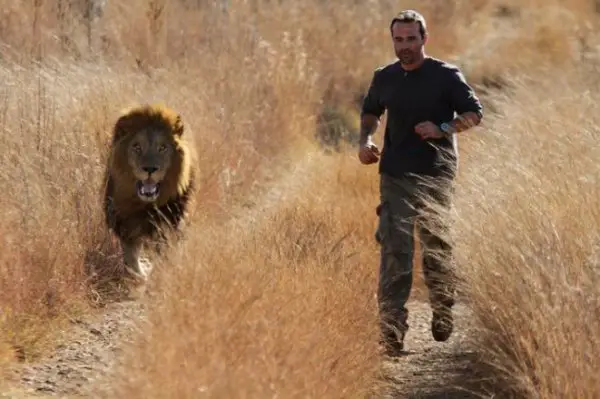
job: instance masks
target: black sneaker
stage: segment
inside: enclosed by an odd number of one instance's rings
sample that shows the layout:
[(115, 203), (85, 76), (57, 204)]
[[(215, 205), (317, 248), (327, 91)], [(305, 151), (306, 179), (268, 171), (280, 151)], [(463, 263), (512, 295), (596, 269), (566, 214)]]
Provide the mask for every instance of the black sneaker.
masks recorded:
[(392, 336), (386, 337), (381, 339), (380, 344), (383, 350), (384, 355), (392, 358), (401, 356), (403, 352), (404, 348), (404, 333), (397, 339), (394, 333)]
[(442, 342), (448, 340), (453, 331), (453, 318), (451, 308), (447, 308), (443, 309), (437, 309), (433, 311), (433, 315), (431, 329), (433, 337), (435, 341)]

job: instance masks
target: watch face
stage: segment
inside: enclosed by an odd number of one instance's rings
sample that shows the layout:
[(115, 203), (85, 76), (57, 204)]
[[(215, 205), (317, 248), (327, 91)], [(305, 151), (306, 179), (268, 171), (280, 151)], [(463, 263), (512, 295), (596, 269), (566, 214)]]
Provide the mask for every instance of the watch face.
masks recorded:
[(441, 130), (448, 134), (449, 135), (453, 133), (454, 133), (454, 129), (447, 123), (442, 123), (441, 128)]

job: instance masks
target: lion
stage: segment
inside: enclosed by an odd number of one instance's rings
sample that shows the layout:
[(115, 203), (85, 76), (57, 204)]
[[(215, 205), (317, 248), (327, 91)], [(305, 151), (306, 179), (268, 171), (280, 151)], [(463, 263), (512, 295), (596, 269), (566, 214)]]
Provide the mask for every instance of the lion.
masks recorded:
[(126, 271), (137, 281), (142, 283), (146, 281), (152, 267), (151, 263), (140, 257), (141, 249), (151, 243), (160, 254), (161, 245), (168, 241), (165, 233), (169, 231), (182, 232), (181, 228), (188, 217), (195, 186), (196, 167), (195, 162), (196, 155), (188, 133), (184, 135), (184, 125), (181, 115), (166, 106), (145, 104), (137, 106), (125, 111), (114, 124), (105, 172), (104, 209), (106, 226), (117, 236), (123, 251), (123, 257)]

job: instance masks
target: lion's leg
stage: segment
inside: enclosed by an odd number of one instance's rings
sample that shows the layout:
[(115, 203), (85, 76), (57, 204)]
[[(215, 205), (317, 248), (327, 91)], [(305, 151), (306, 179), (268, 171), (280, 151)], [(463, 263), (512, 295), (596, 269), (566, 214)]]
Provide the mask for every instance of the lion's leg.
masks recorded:
[(138, 239), (133, 241), (123, 241), (122, 245), (124, 256), (124, 260), (127, 272), (135, 278), (143, 282), (147, 280), (150, 268), (148, 262), (140, 257), (142, 247), (142, 243)]

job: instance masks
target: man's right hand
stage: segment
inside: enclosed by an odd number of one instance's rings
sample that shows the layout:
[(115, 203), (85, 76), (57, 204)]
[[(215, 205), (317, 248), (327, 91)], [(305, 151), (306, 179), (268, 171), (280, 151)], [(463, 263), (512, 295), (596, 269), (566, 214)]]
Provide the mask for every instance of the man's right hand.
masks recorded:
[(367, 165), (375, 163), (379, 160), (380, 152), (377, 146), (373, 142), (369, 142), (360, 146), (358, 157), (361, 163)]

